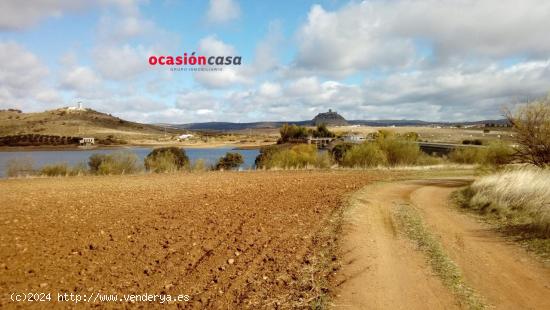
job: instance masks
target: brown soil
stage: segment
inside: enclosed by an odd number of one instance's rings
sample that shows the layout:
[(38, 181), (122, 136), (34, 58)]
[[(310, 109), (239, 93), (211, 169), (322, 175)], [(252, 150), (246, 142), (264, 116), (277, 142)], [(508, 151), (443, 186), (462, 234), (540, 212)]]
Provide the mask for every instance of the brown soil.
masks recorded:
[[(236, 309), (247, 308), (294, 308), (307, 307), (329, 288), (319, 287), (316, 278), (326, 278), (330, 270), (315, 266), (335, 243), (335, 239), (322, 233), (341, 206), (344, 194), (357, 190), (373, 180), (385, 178), (381, 172), (296, 172), (218, 173), (188, 174), (22, 179), (0, 180), (0, 267), (1, 309), (27, 305), (11, 303), (8, 295), (13, 292), (38, 292), (91, 294), (96, 292), (126, 294), (189, 294), (191, 302), (175, 305), (184, 308)], [(120, 308), (121, 304), (103, 303), (94, 306)], [(66, 308), (69, 304), (51, 303), (46, 306)], [(136, 303), (139, 308), (161, 305)], [(34, 303), (35, 308), (45, 308), (45, 304)]]
[(344, 244), (349, 265), (343, 267), (340, 279), (339, 295), (335, 301), (335, 306), (347, 309), (447, 309), (461, 305), (442, 286), (440, 280), (431, 275), (430, 267), (400, 234), (396, 234), (390, 210), (396, 204), (411, 205), (419, 211), (428, 229), (441, 240), (444, 250), (460, 269), (466, 283), (478, 293), (488, 306), (504, 309), (550, 309), (550, 269), (515, 244), (511, 244), (490, 228), (471, 217), (458, 211), (449, 201), (449, 193), (466, 184), (465, 180), (429, 180), (381, 184), (369, 187), (355, 195), (356, 206), (350, 214), (351, 220)]

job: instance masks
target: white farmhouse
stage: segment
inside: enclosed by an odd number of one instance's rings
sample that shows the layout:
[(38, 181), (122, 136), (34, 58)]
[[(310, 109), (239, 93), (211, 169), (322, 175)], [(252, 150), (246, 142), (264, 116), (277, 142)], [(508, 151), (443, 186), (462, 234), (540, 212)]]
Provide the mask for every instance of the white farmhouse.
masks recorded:
[(183, 134), (179, 136), (178, 135), (178, 140), (187, 140), (193, 137), (195, 135), (189, 134)]

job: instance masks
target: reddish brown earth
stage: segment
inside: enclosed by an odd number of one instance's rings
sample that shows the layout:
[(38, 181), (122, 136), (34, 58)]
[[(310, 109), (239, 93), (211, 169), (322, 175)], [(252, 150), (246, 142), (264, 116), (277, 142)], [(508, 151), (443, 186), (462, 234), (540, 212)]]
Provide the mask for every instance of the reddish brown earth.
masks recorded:
[[(325, 232), (332, 227), (347, 193), (355, 191), (374, 180), (384, 178), (384, 173), (368, 172), (293, 172), (218, 173), (29, 179), (0, 180), (0, 309), (33, 305), (37, 308), (65, 307), (74, 305), (52, 302), (48, 304), (40, 303), (24, 304), (11, 302), (9, 293), (39, 292), (92, 294), (98, 292), (124, 294), (188, 294), (191, 298), (190, 302), (172, 305), (182, 308), (234, 309), (239, 308), (291, 308), (308, 307), (330, 291), (326, 279), (331, 272), (325, 263), (332, 261), (332, 252), (336, 238)], [(120, 308), (120, 303), (90, 303), (85, 306)], [(161, 306), (155, 303), (134, 303), (138, 307)]]

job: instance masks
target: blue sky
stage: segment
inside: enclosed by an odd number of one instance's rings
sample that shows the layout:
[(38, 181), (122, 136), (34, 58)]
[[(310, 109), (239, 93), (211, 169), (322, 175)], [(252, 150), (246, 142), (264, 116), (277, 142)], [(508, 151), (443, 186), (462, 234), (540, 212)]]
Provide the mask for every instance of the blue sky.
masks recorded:
[[(542, 0), (503, 1), (491, 0), (452, 0), (298, 1), (179, 0), (151, 1), (144, 0), (32, 1), (3, 0), (0, 4), (0, 108), (19, 108), (25, 111), (38, 111), (72, 105), (79, 100), (89, 107), (134, 121), (179, 123), (213, 121), (233, 121), (304, 120), (332, 107), (348, 119), (417, 119), (439, 121), (472, 120), (501, 117), (502, 107), (546, 95), (550, 89), (550, 45), (546, 30), (550, 28), (550, 3)], [(242, 56), (243, 64), (239, 66), (224, 66), (222, 72), (171, 72), (168, 67), (148, 65), (150, 55), (180, 55), (193, 52), (204, 55)]]

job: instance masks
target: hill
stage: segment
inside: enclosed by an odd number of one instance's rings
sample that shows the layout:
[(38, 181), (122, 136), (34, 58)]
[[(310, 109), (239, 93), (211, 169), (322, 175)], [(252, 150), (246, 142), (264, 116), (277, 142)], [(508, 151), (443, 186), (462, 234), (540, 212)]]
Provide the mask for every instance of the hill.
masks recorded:
[[(18, 110), (13, 109), (5, 110), (0, 110), (0, 136), (25, 135), (31, 135), (69, 136), (80, 137), (88, 136), (100, 139), (108, 139), (117, 142), (135, 142), (140, 140), (157, 139), (165, 134), (165, 129), (155, 125), (143, 124), (127, 121), (111, 115), (103, 113), (90, 109), (81, 109), (62, 108), (58, 109), (34, 113), (24, 113)], [(174, 134), (180, 130), (171, 129), (166, 130)]]
[(346, 119), (336, 112), (329, 109), (329, 111), (324, 113), (320, 113), (314, 117), (313, 121), (312, 119), (312, 124), (316, 126), (324, 124), (324, 125), (331, 126), (345, 126), (349, 123), (345, 120)]

